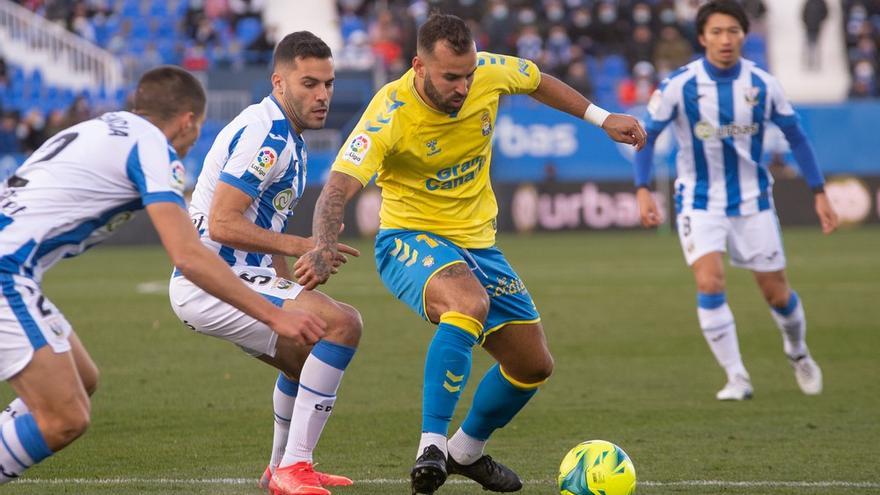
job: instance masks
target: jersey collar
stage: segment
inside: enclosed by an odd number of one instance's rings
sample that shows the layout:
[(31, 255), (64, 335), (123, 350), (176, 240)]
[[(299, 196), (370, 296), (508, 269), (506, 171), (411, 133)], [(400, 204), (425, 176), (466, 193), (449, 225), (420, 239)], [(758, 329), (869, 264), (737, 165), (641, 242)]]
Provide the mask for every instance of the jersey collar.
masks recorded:
[(284, 117), (289, 129), (289, 133), (294, 139), (297, 144), (302, 145), (304, 142), (302, 136), (297, 133), (295, 129), (291, 123), (291, 120), (283, 108), (273, 94), (270, 93), (269, 97), (271, 100), (278, 108)]
[(717, 82), (727, 82), (735, 80), (739, 77), (742, 65), (741, 60), (738, 60), (736, 64), (732, 67), (727, 69), (720, 68), (713, 65), (703, 56), (702, 61), (703, 65), (707, 73), (711, 79)]

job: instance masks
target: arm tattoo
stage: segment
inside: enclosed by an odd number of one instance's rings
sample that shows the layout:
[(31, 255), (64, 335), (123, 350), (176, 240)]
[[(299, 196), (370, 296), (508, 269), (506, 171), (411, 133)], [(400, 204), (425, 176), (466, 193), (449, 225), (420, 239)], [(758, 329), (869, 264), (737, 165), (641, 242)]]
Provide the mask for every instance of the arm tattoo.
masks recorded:
[(334, 184), (328, 183), (320, 196), (316, 205), (313, 221), (313, 229), (317, 247), (324, 249), (329, 248), (335, 250), (338, 240), (339, 232), (343, 219), (344, 209), (346, 202), (346, 194), (341, 188)]

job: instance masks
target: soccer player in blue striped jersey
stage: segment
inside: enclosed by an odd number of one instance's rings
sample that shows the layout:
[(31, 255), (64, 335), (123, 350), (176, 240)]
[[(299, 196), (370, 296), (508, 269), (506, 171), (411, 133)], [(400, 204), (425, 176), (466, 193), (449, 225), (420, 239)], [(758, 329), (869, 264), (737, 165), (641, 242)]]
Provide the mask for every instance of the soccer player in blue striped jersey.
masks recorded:
[(295, 309), (281, 310), (247, 288), (219, 258), (202, 245), (186, 213), (183, 197), (185, 171), (177, 156), (184, 156), (198, 137), (204, 117), (206, 96), (200, 83), (189, 73), (177, 67), (166, 66), (147, 71), (141, 78), (135, 91), (133, 112), (111, 112), (63, 130), (38, 149), (7, 181), (0, 185), (0, 378), (10, 384), (18, 397), (0, 414), (0, 485), (17, 479), (26, 469), (65, 447), (86, 431), (90, 418), (90, 396), (97, 386), (98, 370), (63, 314), (41, 292), (41, 277), (60, 260), (78, 255), (107, 238), (139, 209), (146, 209), (169, 256), (186, 277), (213, 295), (287, 336), (304, 343), (315, 343), (323, 334), (324, 322), (317, 316)]
[(697, 22), (700, 43), (706, 48), (705, 56), (675, 71), (662, 83), (649, 102), (648, 144), (636, 157), (635, 180), (642, 224), (655, 227), (662, 219), (648, 187), (651, 176), (653, 146), (659, 133), (670, 123), (679, 146), (675, 195), (678, 233), (687, 264), (691, 266), (697, 286), (698, 319), (706, 341), (727, 376), (727, 383), (715, 396), (720, 400), (742, 400), (752, 397), (752, 383), (741, 358), (733, 315), (726, 301), (722, 254), (727, 251), (732, 265), (752, 271), (783, 337), (783, 348), (794, 369), (797, 383), (805, 394), (814, 395), (822, 392), (822, 371), (811, 356), (805, 340), (806, 320), (802, 303), (787, 281), (781, 235), (772, 197), (772, 176), (760, 162), (764, 132), (770, 121), (781, 128), (814, 195), (814, 205), (824, 233), (835, 231), (839, 221), (823, 189), (824, 179), (798, 119), (776, 79), (740, 54), (750, 24), (741, 6), (733, 0), (714, 0), (699, 8)]
[[(188, 209), (204, 245), (219, 255), (240, 278), (278, 307), (302, 309), (326, 321), (326, 335), (313, 346), (303, 346), (274, 332), (270, 327), (203, 291), (177, 272), (172, 275), (169, 292), (173, 310), (185, 324), (198, 332), (233, 343), (252, 356), (280, 370), (273, 392), (274, 430), (272, 457), (259, 485), (275, 495), (329, 495), (325, 486), (352, 484), (347, 478), (314, 472), (312, 454), (335, 403), (337, 389), (361, 336), (361, 317), (356, 310), (317, 291), (304, 291), (302, 286), (292, 281), (285, 256), (299, 256), (314, 247), (311, 240), (285, 233), (287, 223), (306, 185), (307, 153), (303, 130), (323, 128), (333, 93), (334, 69), (331, 51), (323, 41), (313, 34), (302, 30), (286, 36), (275, 49), (271, 93), (259, 103), (246, 108), (220, 132), (207, 155)], [(334, 261), (334, 268), (345, 261), (345, 254), (358, 255), (358, 250), (340, 244), (340, 254)]]

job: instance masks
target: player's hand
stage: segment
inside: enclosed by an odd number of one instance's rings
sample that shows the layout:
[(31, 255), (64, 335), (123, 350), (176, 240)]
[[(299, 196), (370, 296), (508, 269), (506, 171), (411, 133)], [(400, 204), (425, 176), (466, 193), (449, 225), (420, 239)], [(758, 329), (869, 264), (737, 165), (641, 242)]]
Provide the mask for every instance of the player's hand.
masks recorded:
[(313, 345), (324, 336), (327, 325), (323, 319), (316, 315), (310, 312), (298, 309), (280, 309), (267, 324), (279, 335), (290, 338), (300, 345)]
[(814, 204), (815, 202), (815, 210), (819, 218), (823, 233), (825, 234), (829, 234), (835, 231), (839, 225), (839, 219), (830, 202), (827, 196), (824, 192), (815, 194)]
[(637, 190), (637, 200), (639, 208), (640, 217), (642, 225), (649, 228), (658, 226), (661, 222), (661, 216), (656, 204), (656, 202), (650, 190), (645, 187), (642, 187)]
[(602, 127), (611, 139), (617, 142), (633, 145), (639, 152), (644, 146), (647, 139), (647, 134), (638, 119), (629, 115), (621, 114), (611, 114), (605, 120)]
[(343, 263), (344, 255), (329, 248), (314, 248), (299, 258), (294, 265), (294, 276), (298, 283), (303, 286), (306, 290), (311, 290), (324, 283), (328, 280), (331, 274), (336, 273), (338, 267)]

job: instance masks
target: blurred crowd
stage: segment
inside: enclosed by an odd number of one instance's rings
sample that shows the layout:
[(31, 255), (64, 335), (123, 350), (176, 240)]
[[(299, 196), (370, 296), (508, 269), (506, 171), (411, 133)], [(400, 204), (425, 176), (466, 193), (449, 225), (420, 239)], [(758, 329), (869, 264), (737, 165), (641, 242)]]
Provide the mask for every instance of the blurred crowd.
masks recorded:
[(125, 67), (127, 76), (135, 78), (146, 69), (164, 63), (180, 65), (192, 71), (201, 71), (216, 67), (229, 66), (242, 67), (248, 64), (261, 64), (269, 60), (276, 41), (275, 32), (263, 25), (261, 16), (266, 0), (171, 0), (161, 1), (139, 0), (15, 0), (20, 4), (53, 22), (59, 23), (72, 32), (108, 50), (118, 56)]
[[(406, 71), (415, 52), (417, 27), (434, 11), (453, 12), (465, 19), (473, 31), (479, 49), (531, 59), (584, 94), (610, 108), (619, 109), (646, 103), (658, 82), (670, 72), (701, 54), (694, 23), (700, 0), (336, 0), (344, 46), (334, 54), (339, 68), (367, 70), (382, 69), (390, 79)], [(250, 64), (262, 65), (269, 61), (277, 37), (272, 28), (264, 26), (261, 17), (266, 0), (172, 0), (157, 2), (146, 0), (15, 0), (23, 6), (116, 54), (124, 64), (127, 80), (133, 81), (146, 69), (164, 63), (178, 64), (195, 72), (224, 67), (240, 68)], [(122, 96), (101, 96), (70, 93), (56, 109), (17, 106), (8, 99), (0, 103), (0, 153), (29, 153), (57, 130), (76, 123), (108, 108), (123, 105)], [(841, 0), (848, 61), (852, 72), (851, 98), (880, 97), (877, 73), (880, 67), (880, 0)], [(819, 69), (822, 63), (815, 45), (828, 13), (828, 0), (805, 0), (802, 14), (807, 43), (803, 62), (808, 69)], [(765, 3), (761, 0), (741, 0), (753, 24), (743, 55), (766, 67)], [(0, 56), (0, 93), (11, 84), (43, 84), (35, 77), (23, 80), (19, 68), (10, 68)]]
[(878, 87), (878, 69), (880, 69), (880, 19), (880, 0), (843, 0), (844, 16), (844, 29), (848, 54), (849, 65), (852, 72), (852, 85), (850, 93), (851, 98), (871, 98), (880, 96), (880, 87)]
[[(691, 60), (700, 51), (695, 30), (695, 18), (700, 0), (491, 0), (389, 0), (385, 1), (339, 0), (338, 4), (343, 38), (346, 44), (336, 59), (343, 67), (366, 68), (379, 63), (393, 76), (406, 70), (414, 53), (417, 28), (433, 10), (455, 13), (467, 21), (475, 35), (479, 49), (532, 59), (545, 71), (559, 77), (586, 95), (612, 97), (623, 107), (646, 102), (656, 83), (671, 71)], [(762, 19), (766, 10), (762, 0), (742, 0), (757, 28), (752, 35), (763, 40)]]

